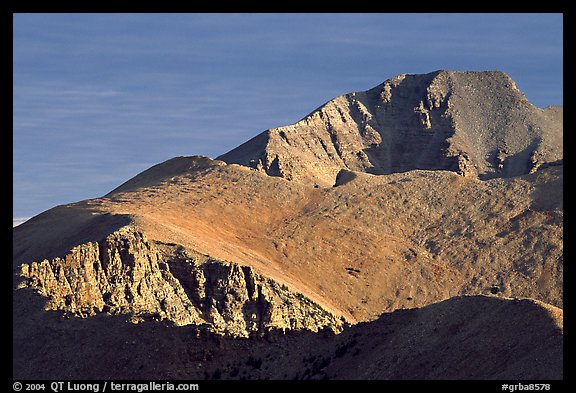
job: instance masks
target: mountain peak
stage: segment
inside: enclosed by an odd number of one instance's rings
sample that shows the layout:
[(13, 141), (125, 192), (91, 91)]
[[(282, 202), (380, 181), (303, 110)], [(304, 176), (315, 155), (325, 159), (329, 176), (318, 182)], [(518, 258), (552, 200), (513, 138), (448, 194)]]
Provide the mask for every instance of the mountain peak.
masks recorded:
[(499, 71), (462, 71), (438, 70), (427, 74), (400, 74), (367, 91), (350, 93), (333, 99), (295, 124), (267, 130), (244, 144), (217, 158), (227, 162), (249, 166), (272, 175), (311, 184), (326, 186), (334, 184), (336, 176), (341, 169), (378, 174), (389, 174), (417, 169), (448, 170), (467, 176), (483, 179), (516, 176), (533, 172), (544, 163), (562, 159), (562, 111), (544, 110), (534, 107), (517, 88), (514, 82), (506, 73)]

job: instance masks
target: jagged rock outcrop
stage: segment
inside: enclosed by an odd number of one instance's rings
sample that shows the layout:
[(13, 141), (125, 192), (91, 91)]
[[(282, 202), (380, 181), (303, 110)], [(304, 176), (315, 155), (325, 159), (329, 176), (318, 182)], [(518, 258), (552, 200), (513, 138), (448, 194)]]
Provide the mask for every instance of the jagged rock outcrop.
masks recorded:
[(322, 308), (301, 294), (290, 291), (286, 285), (282, 285), (255, 272), (251, 267), (213, 260), (200, 263), (178, 249), (178, 253), (166, 253), (147, 240), (142, 233), (128, 226), (120, 229), (99, 242), (91, 242), (74, 247), (65, 257), (21, 265), (21, 288), (32, 287), (40, 294), (48, 298), (45, 308), (49, 310), (61, 310), (80, 317), (86, 317), (101, 313), (131, 315), (132, 323), (147, 320), (168, 320), (176, 325), (209, 324), (211, 331), (232, 336), (247, 336), (251, 333), (267, 331), (271, 329), (309, 330), (314, 331), (325, 327), (340, 331), (343, 321)]
[(401, 74), (368, 91), (351, 93), (333, 99), (295, 124), (268, 130), (218, 158), (229, 163), (237, 163), (261, 170), (272, 176), (277, 176), (314, 185), (327, 186), (334, 184), (336, 174), (342, 169), (379, 174), (388, 174), (416, 169), (449, 170), (467, 176), (486, 178), (515, 176), (532, 172), (543, 163), (562, 159), (562, 107), (540, 109), (530, 104), (509, 76), (501, 72), (475, 72), (437, 71), (426, 75)]
[(140, 233), (128, 227), (124, 227), (100, 242), (92, 242), (76, 246), (63, 258), (57, 258), (21, 265), (21, 276), (27, 279), (20, 286), (36, 288), (41, 295), (48, 297), (46, 310), (63, 310), (79, 316), (91, 316), (99, 312), (108, 312), (112, 314), (130, 313), (136, 316), (167, 318), (180, 325), (200, 322), (201, 318), (185, 295), (182, 287), (178, 284), (151, 245)]

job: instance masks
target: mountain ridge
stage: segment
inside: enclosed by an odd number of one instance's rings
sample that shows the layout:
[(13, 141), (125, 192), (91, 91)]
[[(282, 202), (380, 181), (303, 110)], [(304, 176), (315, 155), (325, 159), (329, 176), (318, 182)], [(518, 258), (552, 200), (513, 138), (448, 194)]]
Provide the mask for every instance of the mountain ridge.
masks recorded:
[[(48, 363), (70, 361), (66, 377), (104, 375), (125, 378), (138, 377), (140, 370), (159, 377), (238, 378), (241, 368), (249, 378), (370, 378), (374, 379), (455, 378), (562, 378), (563, 239), (563, 196), (562, 107), (538, 108), (532, 106), (504, 72), (437, 71), (427, 74), (402, 74), (364, 92), (352, 93), (332, 99), (293, 125), (269, 129), (215, 160), (204, 156), (178, 156), (148, 168), (101, 197), (54, 207), (13, 229), (14, 346), (14, 375), (64, 376)], [(120, 372), (101, 366), (92, 373), (86, 359), (103, 359), (101, 343), (90, 338), (91, 331), (110, 324), (110, 329), (98, 333), (99, 340), (118, 342), (121, 350), (109, 356)], [(133, 334), (158, 347), (164, 344), (179, 357), (162, 350), (162, 358), (170, 363), (154, 366), (143, 348), (121, 344)], [(515, 317), (512, 325), (545, 326), (545, 331), (520, 330), (517, 336), (492, 333), (508, 323), (497, 322), (508, 314)], [(455, 372), (453, 362), (462, 363), (483, 347), (490, 348), (474, 365)], [(301, 346), (285, 363), (272, 361), (293, 345)], [(66, 331), (84, 338), (86, 349), (66, 341)], [(465, 355), (449, 348), (452, 334), (467, 348)], [(39, 322), (52, 326), (46, 337), (33, 336)], [(169, 327), (174, 331), (174, 340), (149, 334)], [(261, 368), (264, 355), (274, 367), (287, 367), (287, 373)], [(526, 345), (538, 340), (541, 359)], [(551, 367), (539, 371), (543, 358)]]
[[(194, 168), (177, 176), (165, 175), (163, 164), (135, 179), (148, 183), (147, 187), (133, 189), (129, 182), (125, 191), (119, 190), (104, 197), (60, 207), (15, 231), (15, 267), (46, 257), (41, 251), (54, 245), (59, 234), (48, 230), (60, 216), (77, 237), (71, 237), (68, 244), (80, 244), (80, 239), (99, 241), (119, 224), (129, 224), (156, 241), (178, 244), (189, 250), (217, 259), (251, 266), (259, 272), (304, 294), (334, 313), (352, 321), (398, 308), (424, 304), (458, 294), (463, 290), (487, 293), (494, 284), (508, 296), (534, 297), (561, 306), (562, 266), (562, 192), (545, 191), (553, 184), (556, 189), (562, 185), (563, 165), (550, 167), (517, 178), (482, 181), (460, 176), (450, 171), (416, 171), (387, 175), (373, 175), (352, 171), (354, 178), (335, 187), (319, 189), (267, 175), (256, 170), (199, 157), (185, 157), (164, 162), (167, 167)], [(359, 307), (355, 301), (385, 276), (397, 278), (386, 283)], [(90, 239), (74, 228), (87, 228), (94, 234)], [(479, 277), (475, 270), (473, 262), (485, 270)], [(351, 286), (343, 293), (339, 287), (341, 282)], [(30, 237), (39, 253), (30, 246)], [(437, 284), (424, 278), (435, 277)], [(203, 165), (198, 171), (195, 159)]]

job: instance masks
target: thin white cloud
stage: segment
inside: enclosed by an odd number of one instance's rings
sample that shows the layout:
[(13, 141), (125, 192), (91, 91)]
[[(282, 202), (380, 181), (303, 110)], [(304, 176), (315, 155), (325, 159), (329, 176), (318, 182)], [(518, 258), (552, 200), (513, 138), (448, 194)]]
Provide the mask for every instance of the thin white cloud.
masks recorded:
[(31, 218), (32, 217), (13, 217), (13, 227), (15, 227), (25, 222)]

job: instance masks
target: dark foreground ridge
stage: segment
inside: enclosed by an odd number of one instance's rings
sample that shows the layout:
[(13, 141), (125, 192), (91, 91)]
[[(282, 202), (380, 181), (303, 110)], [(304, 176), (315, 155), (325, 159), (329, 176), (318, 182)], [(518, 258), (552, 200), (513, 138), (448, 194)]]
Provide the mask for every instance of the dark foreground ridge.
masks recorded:
[(562, 378), (562, 346), (563, 340), (562, 313), (560, 309), (530, 300), (516, 300), (482, 296), (458, 297), (419, 309), (400, 310), (382, 315), (378, 320), (352, 326), (337, 335), (328, 330), (317, 332), (271, 331), (264, 337), (235, 339), (214, 334), (195, 326), (174, 327), (161, 323), (146, 322), (136, 325), (125, 322), (122, 318), (103, 315), (87, 319), (63, 319), (58, 313), (40, 311), (39, 296), (29, 294), (32, 301), (26, 311), (32, 318), (21, 319), (21, 313), (15, 313), (15, 322), (44, 327), (34, 341), (24, 333), (27, 329), (14, 330), (14, 379), (61, 379), (367, 379), (471, 379), (542, 380)]

